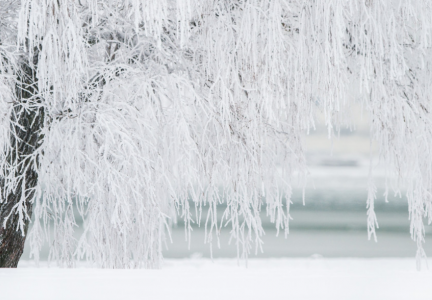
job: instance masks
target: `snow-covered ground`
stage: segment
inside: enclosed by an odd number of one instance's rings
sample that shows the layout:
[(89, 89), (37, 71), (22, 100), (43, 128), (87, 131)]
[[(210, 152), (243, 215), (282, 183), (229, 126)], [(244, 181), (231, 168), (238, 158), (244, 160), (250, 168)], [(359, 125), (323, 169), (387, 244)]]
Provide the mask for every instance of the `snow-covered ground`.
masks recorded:
[(220, 259), (213, 262), (205, 259), (166, 260), (161, 270), (112, 270), (91, 268), (84, 266), (74, 269), (49, 268), (45, 267), (36, 268), (31, 262), (25, 261), (21, 262), (18, 269), (0, 269), (0, 299), (51, 300), (84, 299), (189, 299), (224, 300), (281, 299), (348, 300), (352, 299), (367, 300), (409, 300), (432, 299), (432, 274), (431, 270), (416, 271), (414, 259), (324, 259), (305, 258), (301, 259), (250, 259), (248, 268), (232, 259)]

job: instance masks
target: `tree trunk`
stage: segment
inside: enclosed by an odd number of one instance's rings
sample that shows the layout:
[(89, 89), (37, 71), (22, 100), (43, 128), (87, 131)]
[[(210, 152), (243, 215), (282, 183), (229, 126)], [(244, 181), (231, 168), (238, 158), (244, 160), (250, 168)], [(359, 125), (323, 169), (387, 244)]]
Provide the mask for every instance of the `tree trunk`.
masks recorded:
[[(17, 75), (18, 79), (18, 83), (16, 87), (17, 101), (13, 108), (13, 112), (11, 116), (11, 129), (10, 140), (11, 148), (7, 150), (5, 154), (8, 166), (1, 172), (7, 176), (17, 178), (17, 185), (12, 192), (6, 192), (5, 187), (7, 183), (5, 178), (0, 178), (0, 186), (3, 200), (0, 204), (0, 267), (13, 268), (17, 267), (20, 258), (23, 252), (24, 246), (29, 225), (32, 214), (33, 199), (35, 195), (35, 188), (38, 184), (37, 159), (33, 159), (36, 151), (40, 144), (42, 139), (41, 130), (44, 123), (44, 113), (43, 109), (35, 105), (38, 101), (35, 97), (37, 90), (37, 82), (35, 74), (35, 69), (26, 64), (21, 67), (21, 73)], [(21, 216), (17, 213), (16, 205), (25, 198), (23, 205), (25, 211), (27, 215)], [(20, 229), (20, 221), (24, 221), (24, 227)]]

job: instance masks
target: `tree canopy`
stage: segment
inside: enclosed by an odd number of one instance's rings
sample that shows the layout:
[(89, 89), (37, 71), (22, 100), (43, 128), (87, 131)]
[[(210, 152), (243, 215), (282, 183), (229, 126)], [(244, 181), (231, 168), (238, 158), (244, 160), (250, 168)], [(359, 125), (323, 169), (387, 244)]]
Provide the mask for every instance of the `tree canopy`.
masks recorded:
[[(412, 238), (418, 243), (418, 258), (424, 257), (424, 217), (432, 221), (432, 177), (431, 86), (432, 4), (427, 0), (160, 0), (0, 0), (0, 166), (1, 188), (0, 220), (4, 228), (14, 215), (19, 219), (15, 229), (23, 235), (33, 212), (35, 220), (29, 238), (35, 258), (44, 240), (49, 239), (51, 258), (68, 265), (84, 256), (104, 267), (157, 267), (161, 258), (161, 247), (169, 226), (178, 216), (183, 219), (190, 235), (190, 222), (202, 218), (206, 225), (206, 242), (217, 243), (219, 227), (229, 224), (240, 256), (246, 257), (251, 249), (262, 248), (260, 211), (263, 204), (277, 229), (288, 233), (293, 178), (306, 181), (307, 170), (301, 134), (314, 129), (316, 111), (323, 111), (330, 136), (349, 123), (350, 103), (360, 102), (371, 115), (371, 138), (378, 142), (381, 160), (386, 164), (395, 184), (387, 187), (398, 193), (405, 187), (409, 206)], [(368, 233), (375, 235), (376, 217), (374, 211), (376, 189), (371, 178), (368, 189)], [(85, 220), (85, 232), (79, 240), (74, 239), (74, 206)], [(223, 202), (228, 206), (219, 222), (216, 206)], [(201, 216), (202, 206), (209, 206), (208, 214)]]

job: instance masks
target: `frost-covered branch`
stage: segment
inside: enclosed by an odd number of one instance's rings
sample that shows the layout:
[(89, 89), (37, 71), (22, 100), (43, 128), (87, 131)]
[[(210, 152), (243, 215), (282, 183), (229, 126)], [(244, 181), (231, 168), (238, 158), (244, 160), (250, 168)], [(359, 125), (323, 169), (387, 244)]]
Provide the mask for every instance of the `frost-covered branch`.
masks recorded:
[[(418, 244), (420, 258), (424, 239), (423, 217), (431, 218), (431, 123), (430, 108), (431, 7), (427, 0), (392, 1), (210, 0), (107, 1), (89, 0), (36, 0), (2, 1), (0, 7), (0, 127), (3, 175), (8, 187), (1, 190), (4, 196), (15, 192), (23, 177), (23, 166), (38, 176), (38, 183), (25, 189), (13, 207), (23, 212), (35, 202), (32, 242), (34, 255), (46, 236), (51, 246), (51, 258), (70, 265), (82, 255), (106, 267), (158, 267), (167, 226), (179, 216), (185, 220), (187, 236), (192, 222), (205, 219), (206, 243), (217, 243), (220, 226), (229, 226), (240, 256), (247, 257), (251, 249), (261, 250), (263, 230), (260, 215), (263, 206), (276, 227), (288, 233), (293, 173), (304, 183), (307, 173), (301, 134), (315, 128), (315, 110), (323, 109), (329, 135), (349, 121), (346, 103), (361, 101), (370, 113), (372, 138), (378, 142), (382, 159), (407, 189), (413, 238)], [(26, 114), (38, 113), (43, 112), (43, 122), (31, 122), (31, 131), (41, 139), (21, 161), (7, 159), (8, 154), (16, 151)], [(369, 187), (368, 206), (369, 233), (374, 234), (376, 221), (373, 205), (376, 191), (371, 180)], [(85, 220), (85, 232), (78, 241), (74, 237), (75, 223), (74, 206)], [(26, 98), (15, 92), (22, 80), (19, 74), (28, 67), (33, 72), (31, 81), (19, 87), (32, 95)], [(218, 217), (216, 206), (223, 202), (227, 205), (223, 215)], [(202, 206), (208, 206), (208, 216), (201, 216)], [(194, 204), (198, 213), (197, 220), (191, 210)]]

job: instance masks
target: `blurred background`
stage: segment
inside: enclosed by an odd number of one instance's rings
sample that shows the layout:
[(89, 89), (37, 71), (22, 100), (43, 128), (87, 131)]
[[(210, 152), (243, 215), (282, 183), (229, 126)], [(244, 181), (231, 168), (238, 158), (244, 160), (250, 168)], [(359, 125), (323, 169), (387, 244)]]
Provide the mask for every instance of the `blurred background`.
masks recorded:
[[(322, 117), (318, 116), (321, 125), (304, 137), (307, 151), (307, 160), (310, 173), (306, 190), (306, 206), (302, 200), (302, 191), (300, 187), (294, 190), (290, 212), (292, 217), (289, 234), (286, 239), (281, 231), (278, 237), (274, 224), (265, 215), (265, 208), (262, 215), (263, 225), (265, 231), (263, 253), (251, 254), (249, 258), (258, 257), (410, 257), (415, 257), (416, 245), (411, 239), (407, 200), (402, 189), (402, 196), (395, 197), (390, 188), (387, 204), (383, 195), (385, 191), (385, 168), (378, 164), (377, 147), (369, 141), (369, 121), (362, 111), (361, 107), (357, 107), (357, 114), (351, 116), (353, 127), (341, 129), (339, 136), (330, 140)], [(184, 228), (180, 222), (172, 231), (172, 244), (168, 243), (168, 248), (164, 252), (165, 258), (210, 257), (210, 246), (204, 243), (205, 230), (203, 226), (195, 226), (191, 242), (186, 242)], [(368, 241), (366, 205), (368, 180), (370, 161), (370, 153), (372, 153), (373, 179), (378, 191), (375, 203), (375, 211), (378, 219), (377, 242), (372, 238)], [(229, 246), (229, 227), (221, 231), (220, 243), (222, 247), (213, 246), (213, 257), (217, 258), (226, 257), (237, 258), (237, 250), (234, 240)], [(432, 232), (430, 227), (426, 225), (426, 239), (425, 250), (427, 255), (432, 255)], [(220, 216), (224, 208), (220, 207)]]
[[(250, 258), (259, 257), (314, 257), (414, 257), (416, 253), (416, 244), (411, 240), (407, 201), (402, 190), (402, 197), (394, 196), (390, 188), (387, 204), (383, 195), (385, 188), (384, 168), (378, 164), (376, 146), (370, 143), (368, 119), (363, 115), (359, 106), (357, 115), (353, 115), (351, 120), (355, 127), (342, 129), (339, 136), (330, 140), (323, 119), (319, 120), (322, 125), (304, 137), (308, 166), (310, 172), (306, 189), (306, 205), (303, 205), (301, 186), (294, 189), (290, 212), (292, 217), (289, 235), (285, 239), (283, 230), (278, 236), (274, 225), (265, 214), (265, 208), (263, 208), (262, 218), (265, 234), (262, 238), (264, 252), (251, 253)], [(204, 243), (205, 231), (203, 223), (200, 227), (194, 224), (191, 241), (186, 241), (184, 225), (181, 221), (171, 231), (172, 244), (168, 241), (163, 253), (165, 258), (210, 258), (210, 245)], [(375, 211), (378, 219), (377, 242), (372, 238), (368, 241), (366, 208), (367, 188), (371, 152), (373, 159), (373, 178), (378, 190), (375, 205)], [(222, 229), (220, 235), (220, 248), (214, 243), (212, 252), (214, 258), (237, 258), (237, 248), (234, 241), (229, 245), (229, 226)], [(426, 225), (426, 239), (425, 250), (427, 255), (432, 256), (432, 232), (430, 227)], [(46, 260), (48, 256), (48, 248), (45, 244), (41, 254), (41, 260)], [(78, 224), (81, 228), (77, 229), (77, 239), (82, 232), (82, 221), (77, 218)], [(29, 259), (28, 242), (22, 259)], [(219, 205), (218, 215), (222, 215), (225, 207)]]

